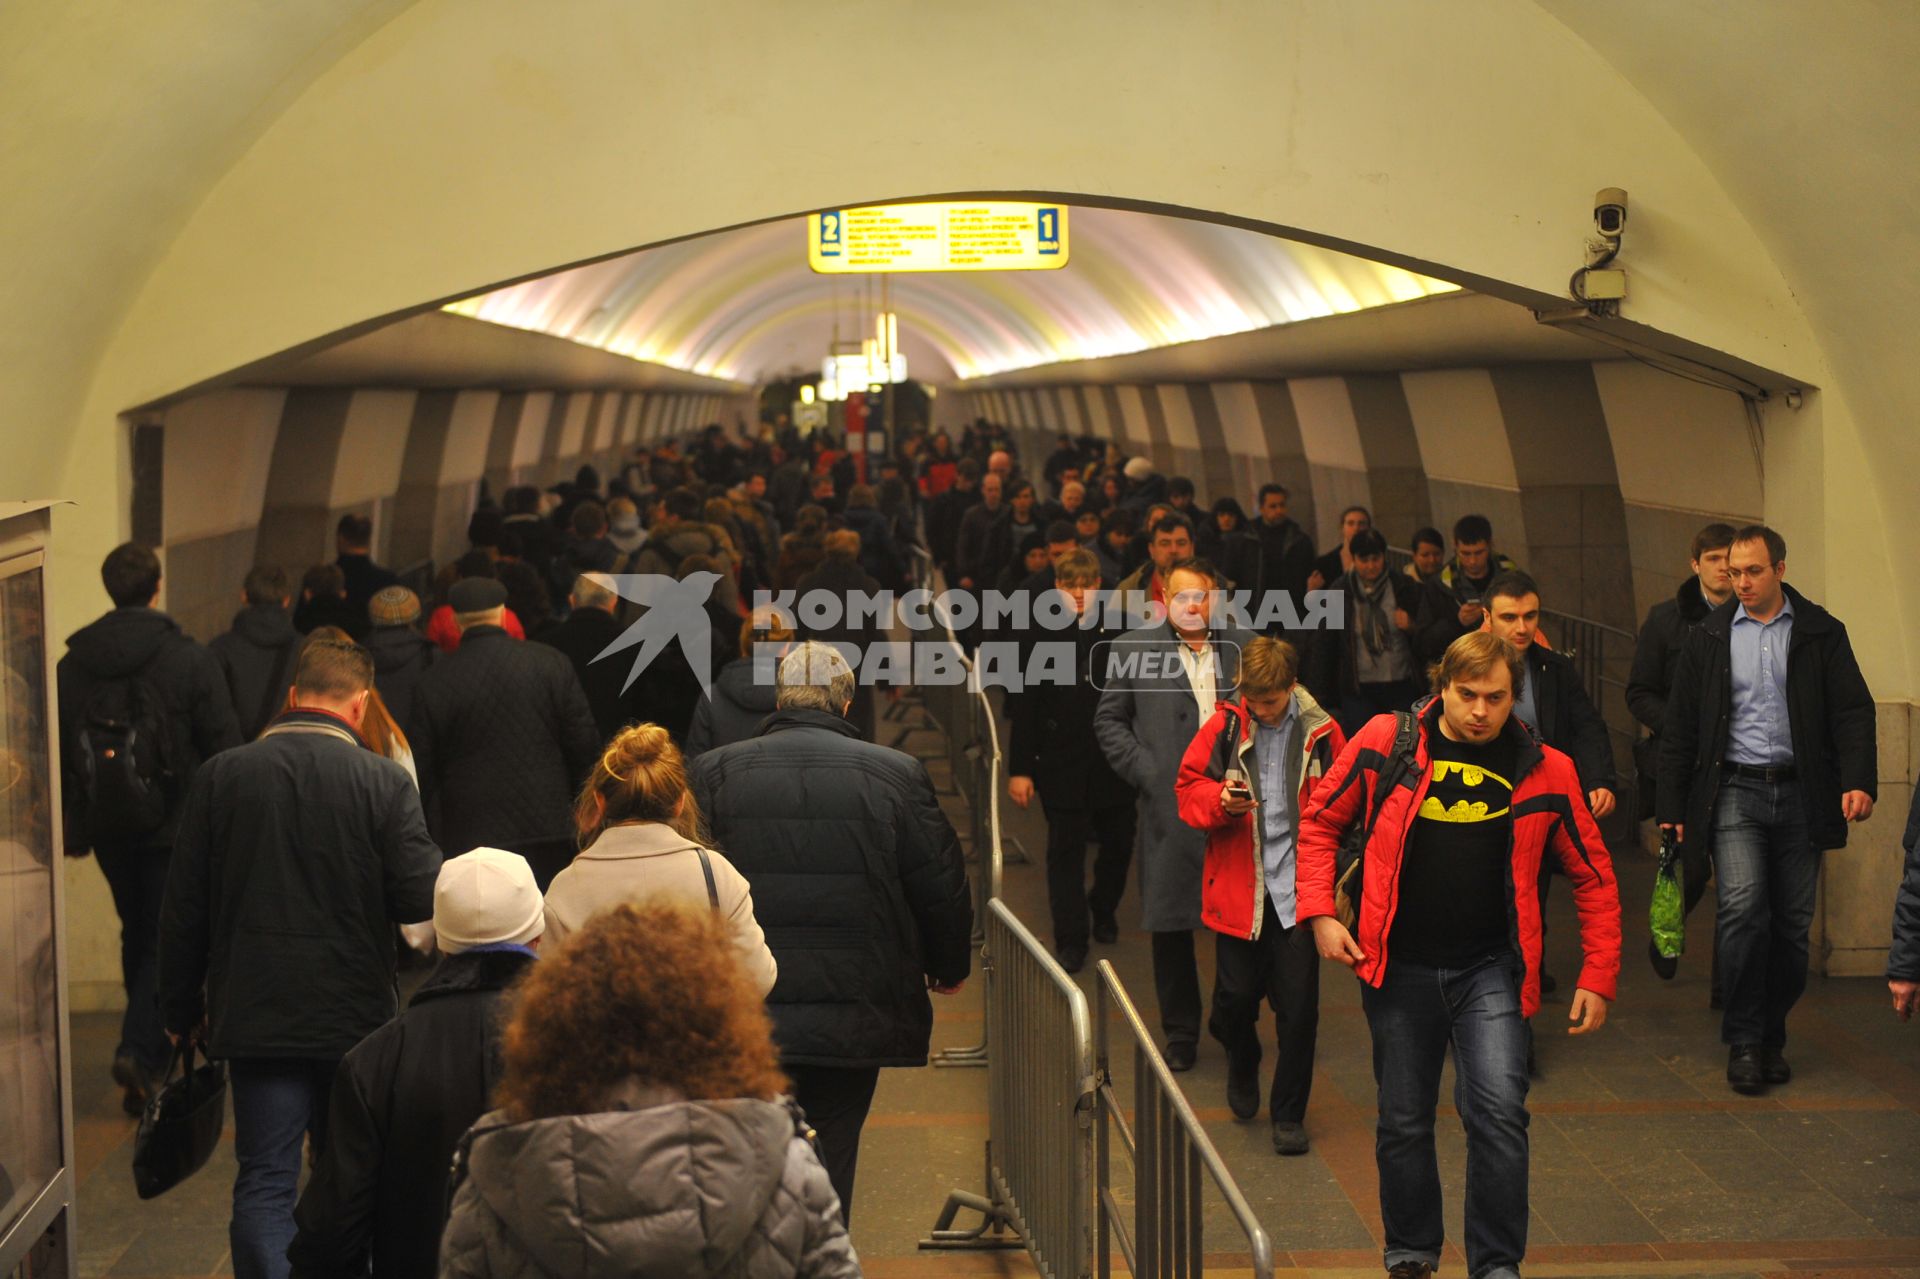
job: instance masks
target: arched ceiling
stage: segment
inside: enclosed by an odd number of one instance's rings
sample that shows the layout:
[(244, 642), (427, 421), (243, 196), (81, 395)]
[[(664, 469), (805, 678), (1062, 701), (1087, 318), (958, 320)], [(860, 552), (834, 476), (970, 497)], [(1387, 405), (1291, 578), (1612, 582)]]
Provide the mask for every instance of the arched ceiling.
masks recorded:
[[(914, 376), (941, 383), (1063, 361), (1113, 356), (1396, 303), (1454, 290), (1456, 286), (1384, 264), (1247, 230), (1152, 213), (1075, 206), (1069, 219), (1070, 263), (1055, 271), (903, 274), (889, 277), (890, 308), (898, 315), (901, 345)], [(446, 310), (712, 376), (747, 381), (794, 370), (818, 369), (836, 332), (849, 342), (870, 335), (880, 293), (876, 277), (815, 275), (806, 264), (805, 219), (790, 219), (641, 251), (521, 283), (451, 304)]]

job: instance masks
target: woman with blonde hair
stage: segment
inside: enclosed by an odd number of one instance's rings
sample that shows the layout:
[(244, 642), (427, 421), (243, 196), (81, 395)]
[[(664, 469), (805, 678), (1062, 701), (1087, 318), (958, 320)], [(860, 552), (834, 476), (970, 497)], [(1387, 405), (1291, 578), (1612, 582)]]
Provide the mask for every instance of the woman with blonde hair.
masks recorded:
[(655, 723), (627, 726), (608, 743), (575, 804), (575, 819), (582, 851), (552, 881), (545, 898), (545, 936), (552, 944), (581, 929), (590, 918), (621, 904), (659, 898), (708, 907), (724, 919), (749, 978), (762, 996), (772, 989), (778, 970), (754, 914), (749, 884), (724, 856), (700, 843), (701, 822), (698, 807), (688, 788), (685, 761), (666, 730)]
[(861, 1271), (835, 1196), (778, 1066), (769, 1021), (757, 993), (734, 961), (724, 921), (701, 909), (656, 901), (643, 906), (620, 905), (544, 956), (518, 986), (502, 1041), (503, 1073), (494, 1111), (474, 1123), (454, 1156), (451, 1214), (441, 1244), (441, 1279), (540, 1274), (651, 1276), (739, 1275), (757, 1279), (857, 1279)]
[(776, 604), (757, 606), (739, 630), (739, 656), (720, 669), (713, 679), (710, 694), (696, 704), (686, 741), (686, 757), (693, 760), (705, 751), (754, 737), (764, 719), (775, 711), (775, 670), (796, 639), (791, 616)]

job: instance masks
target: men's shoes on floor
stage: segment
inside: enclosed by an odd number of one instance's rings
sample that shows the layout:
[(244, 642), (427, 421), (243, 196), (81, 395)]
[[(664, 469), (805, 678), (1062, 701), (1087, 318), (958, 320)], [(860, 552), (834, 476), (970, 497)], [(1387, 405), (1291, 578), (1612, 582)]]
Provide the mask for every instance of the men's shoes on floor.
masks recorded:
[(1056, 960), (1068, 974), (1076, 974), (1084, 967), (1089, 952), (1084, 944), (1056, 947)]
[(1731, 1046), (1727, 1071), (1727, 1081), (1735, 1092), (1747, 1095), (1755, 1095), (1765, 1092), (1766, 1079), (1759, 1046), (1750, 1044)]
[(1434, 1267), (1430, 1263), (1414, 1261), (1406, 1261), (1393, 1265), (1387, 1272), (1390, 1279), (1431, 1279), (1434, 1273)]
[(1309, 1150), (1309, 1141), (1303, 1125), (1298, 1122), (1275, 1120), (1272, 1125), (1272, 1139), (1275, 1152), (1283, 1156), (1294, 1156), (1305, 1155)]
[(1779, 1048), (1762, 1046), (1760, 1050), (1761, 1074), (1768, 1085), (1784, 1085), (1792, 1080), (1792, 1070), (1789, 1064), (1784, 1058)]
[(1103, 944), (1113, 944), (1118, 941), (1119, 931), (1116, 918), (1112, 915), (1103, 916), (1095, 914), (1092, 924), (1092, 936), (1094, 941)]
[(1649, 959), (1657, 975), (1664, 981), (1671, 981), (1677, 973), (1678, 956), (1666, 956), (1660, 950), (1657, 943), (1650, 939), (1648, 946)]
[(1259, 1072), (1260, 1054), (1256, 1047), (1251, 1051), (1230, 1049), (1228, 1053), (1227, 1098), (1228, 1105), (1235, 1118), (1242, 1121), (1252, 1119), (1260, 1110)]
[(152, 1078), (131, 1056), (115, 1056), (111, 1068), (111, 1077), (123, 1088), (122, 1106), (125, 1113), (131, 1116), (139, 1116), (143, 1113), (153, 1090)]
[(1195, 1044), (1184, 1042), (1168, 1043), (1162, 1056), (1171, 1071), (1180, 1073), (1192, 1070), (1197, 1058), (1197, 1049)]

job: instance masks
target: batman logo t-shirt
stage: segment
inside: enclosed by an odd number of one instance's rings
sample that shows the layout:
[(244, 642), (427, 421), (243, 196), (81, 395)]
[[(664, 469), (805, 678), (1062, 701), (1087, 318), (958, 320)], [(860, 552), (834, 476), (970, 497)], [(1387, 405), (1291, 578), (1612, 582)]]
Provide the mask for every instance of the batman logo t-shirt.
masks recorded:
[(1399, 882), (1398, 905), (1389, 939), (1389, 961), (1406, 960), (1434, 967), (1461, 968), (1510, 946), (1508, 869), (1511, 855), (1515, 744), (1504, 735), (1483, 745), (1452, 741), (1436, 730), (1431, 733), (1426, 795), (1415, 816)]

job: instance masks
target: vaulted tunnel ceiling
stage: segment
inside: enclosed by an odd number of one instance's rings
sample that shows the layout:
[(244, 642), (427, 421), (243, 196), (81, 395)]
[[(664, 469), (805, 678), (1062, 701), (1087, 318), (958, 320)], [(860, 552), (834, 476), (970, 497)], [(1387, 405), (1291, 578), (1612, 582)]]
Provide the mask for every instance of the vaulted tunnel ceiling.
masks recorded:
[[(1151, 213), (1075, 207), (1070, 214), (1070, 263), (1058, 271), (906, 274), (890, 276), (890, 309), (899, 316), (900, 345), (915, 376), (941, 383), (1070, 360), (1107, 357), (1377, 307), (1456, 290), (1454, 285), (1384, 264), (1247, 230)], [(835, 335), (850, 342), (871, 334), (880, 291), (875, 277), (815, 275), (806, 264), (805, 219), (791, 219), (641, 251), (521, 283), (451, 304), (450, 312), (554, 336), (695, 373), (744, 381), (819, 366)]]

